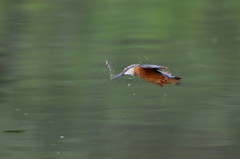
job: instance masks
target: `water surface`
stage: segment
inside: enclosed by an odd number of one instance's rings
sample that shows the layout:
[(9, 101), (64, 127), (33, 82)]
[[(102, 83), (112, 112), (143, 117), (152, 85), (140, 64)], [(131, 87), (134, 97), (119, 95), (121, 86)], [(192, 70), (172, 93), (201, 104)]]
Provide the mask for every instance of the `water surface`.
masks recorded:
[[(90, 159), (199, 159), (207, 158), (228, 159), (238, 159), (240, 146), (239, 69), (239, 54), (240, 24), (239, 1), (235, 0), (229, 1), (215, 0), (194, 2), (185, 0), (177, 2), (151, 0), (147, 1), (95, 1), (65, 1), (7, 1), (1, 2), (0, 9), (1, 16), (0, 61), (0, 102), (1, 106), (0, 117), (1, 130), (0, 135), (0, 155), (6, 159), (35, 159), (66, 158), (77, 159), (81, 158)], [(121, 77), (111, 82), (108, 68), (106, 64), (106, 60), (110, 62), (115, 74), (119, 73), (125, 67), (134, 63), (153, 64), (168, 66), (172, 73), (183, 78), (181, 87), (170, 85), (163, 87), (146, 82), (136, 77)]]

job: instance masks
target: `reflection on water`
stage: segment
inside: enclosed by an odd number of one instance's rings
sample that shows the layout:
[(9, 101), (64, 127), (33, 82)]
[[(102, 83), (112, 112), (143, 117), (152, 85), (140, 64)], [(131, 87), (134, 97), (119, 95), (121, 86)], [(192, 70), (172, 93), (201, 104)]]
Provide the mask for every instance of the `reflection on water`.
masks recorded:
[[(240, 158), (240, 138), (239, 77), (238, 73), (239, 63), (239, 1), (186, 1), (176, 2), (149, 0), (151, 1), (71, 1), (50, 1), (9, 1), (1, 2), (1, 42), (0, 75), (1, 129), (0, 135), (1, 143), (1, 156), (6, 159), (14, 158), (33, 159), (51, 158), (122, 159), (154, 159), (158, 158), (169, 159), (200, 159), (207, 158), (236, 159)], [(167, 84), (165, 88), (143, 81), (136, 77), (130, 79), (126, 77), (113, 81), (109, 79), (109, 69), (111, 77), (114, 73), (109, 62), (114, 66), (115, 72), (120, 72), (124, 67), (134, 63), (153, 64), (168, 66), (172, 73), (183, 77), (182, 87)]]

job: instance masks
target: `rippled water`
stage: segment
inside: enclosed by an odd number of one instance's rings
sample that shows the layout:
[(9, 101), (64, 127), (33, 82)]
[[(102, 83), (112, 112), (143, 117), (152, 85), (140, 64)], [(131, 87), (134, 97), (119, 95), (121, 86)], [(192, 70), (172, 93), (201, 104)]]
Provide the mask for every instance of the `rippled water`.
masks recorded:
[[(240, 138), (239, 65), (239, 54), (240, 24), (239, 1), (235, 0), (230, 1), (214, 0), (197, 2), (184, 0), (180, 2), (172, 2), (163, 0), (133, 1), (75, 1), (63, 1), (8, 1), (0, 2), (1, 13), (0, 24), (1, 28), (0, 71), (0, 88), (1, 157), (7, 159), (77, 158), (96, 159), (204, 159), (208, 158), (227, 159), (240, 159)], [(122, 71), (125, 67), (134, 63), (153, 64), (168, 66), (170, 71), (175, 75), (182, 77), (182, 86), (168, 85), (164, 87), (145, 82), (137, 77), (126, 76), (110, 81), (110, 77)]]

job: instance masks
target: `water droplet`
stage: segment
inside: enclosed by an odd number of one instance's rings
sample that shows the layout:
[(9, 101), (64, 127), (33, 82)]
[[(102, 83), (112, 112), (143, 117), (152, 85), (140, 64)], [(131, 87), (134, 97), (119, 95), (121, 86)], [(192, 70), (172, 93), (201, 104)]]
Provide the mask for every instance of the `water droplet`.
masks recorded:
[(16, 108), (15, 111), (20, 111), (20, 109), (18, 108)]
[(147, 60), (148, 60), (150, 59), (146, 56), (143, 57)]
[(136, 93), (133, 93), (133, 95), (136, 95)]
[(211, 40), (212, 43), (217, 43), (218, 42), (218, 38), (214, 37), (212, 37)]
[(65, 137), (63, 136), (58, 137), (62, 139)]
[(24, 115), (27, 116), (29, 114), (25, 112)]
[(129, 86), (131, 86), (131, 84), (126, 84)]

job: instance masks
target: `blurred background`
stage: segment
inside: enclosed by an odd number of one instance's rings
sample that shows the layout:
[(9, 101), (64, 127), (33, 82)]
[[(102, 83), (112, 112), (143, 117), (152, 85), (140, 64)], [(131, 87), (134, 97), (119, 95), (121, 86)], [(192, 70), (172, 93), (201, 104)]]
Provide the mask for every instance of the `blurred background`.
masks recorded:
[[(180, 1), (158, 0), (62, 0), (1, 0), (0, 5), (0, 135), (0, 157), (6, 159), (137, 159), (240, 159), (240, 89), (239, 79), (240, 19), (239, 0), (226, 1), (222, 0), (208, 0), (198, 1), (184, 0)], [(111, 82), (109, 69), (106, 65), (106, 60), (111, 64), (111, 69), (117, 74), (125, 67), (134, 63), (153, 64), (168, 66), (173, 74), (182, 77), (182, 86), (168, 85), (164, 87), (145, 82), (137, 77), (131, 78), (125, 76)]]

